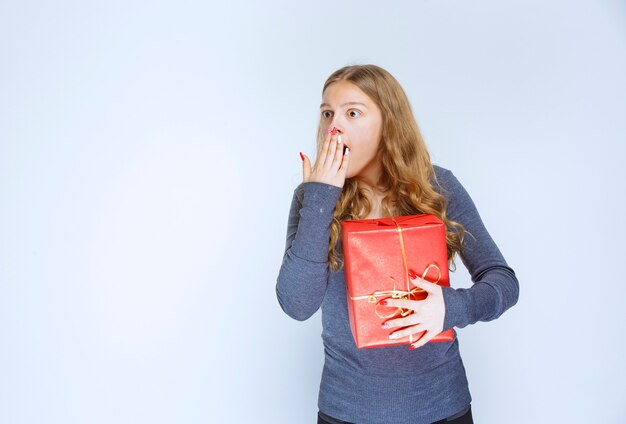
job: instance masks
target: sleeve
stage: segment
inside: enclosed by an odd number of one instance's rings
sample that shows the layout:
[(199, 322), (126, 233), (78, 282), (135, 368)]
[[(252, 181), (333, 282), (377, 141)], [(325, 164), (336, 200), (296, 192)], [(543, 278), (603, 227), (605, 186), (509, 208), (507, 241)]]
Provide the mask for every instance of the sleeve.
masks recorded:
[(319, 309), (325, 295), (329, 273), (328, 252), (331, 224), (335, 207), (343, 188), (328, 184), (315, 182), (307, 182), (299, 185), (294, 192), (288, 220), (285, 252), (277, 280), (276, 291), (279, 304), (286, 314), (295, 319), (301, 321), (308, 319)]
[(462, 224), (466, 230), (465, 238), (460, 255), (463, 262), (470, 274), (473, 283), (472, 287), (455, 289), (450, 287), (443, 287), (445, 310), (444, 329), (455, 327), (461, 328), (479, 321), (490, 321), (495, 319), (512, 306), (517, 303), (519, 295), (519, 284), (513, 269), (509, 267), (502, 254), (485, 227), (471, 197), (452, 172), (448, 171), (444, 174), (443, 182), (444, 188), (449, 192), (447, 214), (448, 218)]

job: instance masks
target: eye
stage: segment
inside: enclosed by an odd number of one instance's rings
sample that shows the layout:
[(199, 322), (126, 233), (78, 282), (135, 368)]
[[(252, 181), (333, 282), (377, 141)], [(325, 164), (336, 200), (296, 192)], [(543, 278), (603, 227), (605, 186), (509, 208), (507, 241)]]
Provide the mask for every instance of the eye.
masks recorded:
[[(360, 116), (361, 114), (362, 113), (358, 110), (354, 109), (350, 109), (348, 112), (352, 118), (353, 117)], [(359, 115), (353, 115), (353, 112), (357, 114)]]
[(332, 114), (332, 112), (328, 111), (323, 111), (322, 113), (322, 117), (326, 119), (328, 119)]

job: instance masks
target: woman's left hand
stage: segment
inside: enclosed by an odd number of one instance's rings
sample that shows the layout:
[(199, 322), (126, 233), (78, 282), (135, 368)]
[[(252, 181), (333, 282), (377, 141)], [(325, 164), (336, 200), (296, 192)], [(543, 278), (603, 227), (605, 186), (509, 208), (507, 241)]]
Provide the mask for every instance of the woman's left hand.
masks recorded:
[(427, 297), (422, 300), (396, 299), (388, 298), (383, 300), (378, 304), (415, 311), (408, 316), (401, 318), (391, 319), (383, 324), (383, 329), (388, 329), (400, 327), (407, 327), (394, 332), (390, 335), (390, 339), (396, 339), (408, 336), (412, 334), (419, 333), (426, 331), (420, 339), (409, 346), (409, 349), (414, 349), (422, 346), (443, 331), (443, 327), (445, 315), (445, 305), (442, 288), (438, 285), (424, 280), (412, 273), (411, 278), (413, 284), (427, 292)]

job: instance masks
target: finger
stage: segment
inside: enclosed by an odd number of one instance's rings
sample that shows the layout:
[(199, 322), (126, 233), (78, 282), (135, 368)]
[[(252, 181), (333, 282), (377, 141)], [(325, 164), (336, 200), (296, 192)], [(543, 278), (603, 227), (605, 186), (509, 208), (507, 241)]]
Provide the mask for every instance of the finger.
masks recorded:
[(303, 173), (303, 180), (304, 182), (308, 182), (310, 178), (311, 172), (312, 174), (311, 164), (309, 158), (305, 155), (301, 153), (303, 160), (302, 159)]
[(339, 172), (345, 176), (346, 175), (349, 163), (349, 156), (350, 158), (349, 152), (349, 148), (347, 147), (346, 146), (345, 153), (343, 153), (343, 156), (340, 168), (339, 167)]
[(437, 291), (437, 290), (441, 287), (436, 284), (423, 279), (419, 277), (415, 277), (417, 278), (411, 279), (411, 280), (414, 285), (424, 290), (429, 293), (432, 293)]
[(418, 315), (414, 313), (406, 317), (393, 319), (386, 321), (382, 326), (383, 329), (387, 329), (400, 327), (404, 327), (418, 323), (420, 319)]
[(419, 340), (409, 346), (410, 350), (418, 348), (424, 345), (434, 338), (435, 334), (436, 333), (430, 331), (426, 331), (419, 339)]
[(337, 144), (334, 156), (333, 158), (332, 167), (337, 170), (339, 169), (341, 164), (343, 154), (344, 142), (344, 138), (346, 137), (340, 134), (337, 137)]
[(419, 308), (419, 302), (422, 301), (415, 300), (401, 299), (397, 299), (387, 298), (389, 299), (381, 300), (378, 304), (384, 306), (397, 307), (407, 309), (415, 310)]
[(423, 324), (419, 323), (419, 324), (414, 325), (394, 332), (389, 335), (389, 339), (398, 339), (412, 335), (416, 335), (416, 338), (423, 337), (423, 336), (416, 333), (424, 333), (427, 329)]
[(337, 140), (338, 134), (333, 134), (335, 135), (331, 135), (331, 138), (329, 144), (328, 151), (326, 156), (324, 165), (328, 168), (332, 166), (336, 150), (337, 150)]
[(320, 153), (317, 158), (316, 161), (315, 166), (316, 168), (323, 167), (325, 163), (328, 150), (329, 150), (329, 146), (332, 136), (329, 131), (326, 131), (326, 133), (322, 146)]

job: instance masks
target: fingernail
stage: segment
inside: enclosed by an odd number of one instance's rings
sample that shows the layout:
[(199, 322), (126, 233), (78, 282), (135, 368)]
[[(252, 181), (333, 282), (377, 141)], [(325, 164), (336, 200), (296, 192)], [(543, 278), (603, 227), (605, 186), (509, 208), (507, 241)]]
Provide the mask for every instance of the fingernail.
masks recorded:
[(417, 274), (412, 270), (408, 270), (408, 274), (411, 279), (415, 279), (417, 278)]
[(340, 134), (337, 139), (338, 144), (341, 144), (342, 143), (341, 136)]
[(415, 349), (416, 348), (415, 345), (410, 345), (408, 349), (411, 350)]
[(385, 300), (381, 300), (379, 303), (379, 304), (384, 306), (387, 305), (387, 301)]
[(336, 135), (338, 131), (336, 127), (333, 127), (331, 131), (331, 134), (335, 135), (335, 133)]
[(304, 160), (304, 156), (302, 152), (300, 152), (300, 156), (302, 160), (303, 162)]
[(347, 146), (345, 150), (345, 155), (348, 155), (349, 153), (349, 149)]

